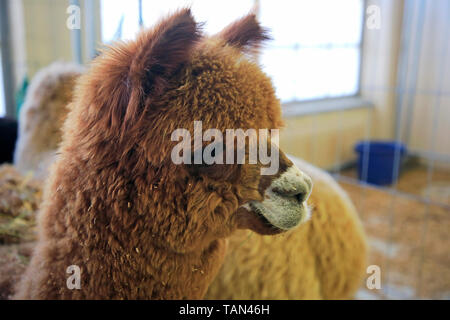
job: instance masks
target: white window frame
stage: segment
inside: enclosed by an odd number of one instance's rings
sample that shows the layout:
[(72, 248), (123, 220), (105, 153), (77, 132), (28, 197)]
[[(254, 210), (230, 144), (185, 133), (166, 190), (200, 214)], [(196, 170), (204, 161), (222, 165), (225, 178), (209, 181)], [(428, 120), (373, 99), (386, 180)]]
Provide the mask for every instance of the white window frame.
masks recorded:
[(288, 117), (314, 114), (337, 111), (343, 111), (351, 109), (366, 108), (371, 108), (375, 105), (370, 101), (361, 97), (362, 72), (364, 52), (363, 48), (365, 33), (365, 27), (366, 11), (368, 0), (363, 0), (361, 22), (361, 33), (359, 47), (358, 45), (360, 56), (358, 77), (357, 81), (358, 87), (357, 91), (353, 94), (336, 97), (317, 98), (305, 100), (295, 100), (282, 102), (282, 106), (283, 116)]
[(304, 100), (295, 100), (287, 102), (282, 102), (283, 117), (291, 117), (315, 114), (337, 111), (343, 111), (352, 109), (367, 108), (373, 108), (375, 105), (369, 100), (362, 98), (361, 93), (364, 51), (365, 27), (366, 11), (368, 0), (363, 0), (363, 12), (361, 24), (362, 24), (361, 34), (359, 46), (360, 58), (358, 77), (357, 81), (358, 85), (358, 89), (356, 93), (350, 95)]

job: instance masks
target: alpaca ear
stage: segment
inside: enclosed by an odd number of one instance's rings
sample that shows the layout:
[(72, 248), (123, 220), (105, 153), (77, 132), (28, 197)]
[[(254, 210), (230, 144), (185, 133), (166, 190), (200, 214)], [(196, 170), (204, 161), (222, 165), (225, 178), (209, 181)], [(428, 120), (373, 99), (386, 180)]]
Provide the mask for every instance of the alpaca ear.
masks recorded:
[(217, 36), (222, 39), (228, 44), (235, 47), (239, 48), (245, 51), (252, 51), (257, 50), (264, 41), (271, 39), (268, 33), (268, 29), (262, 28), (256, 18), (256, 14), (251, 13), (232, 23), (222, 30)]
[(189, 59), (189, 53), (195, 44), (201, 37), (200, 26), (195, 22), (190, 9), (183, 9), (163, 20), (152, 30), (141, 33), (135, 44), (135, 50), (130, 65), (128, 77), (131, 83), (132, 90), (134, 94), (131, 94), (131, 100), (135, 99), (134, 103), (129, 103), (125, 117), (125, 121), (135, 118), (139, 113), (139, 106), (145, 98), (162, 94), (171, 76), (177, 70)]
[(150, 90), (150, 87), (156, 93), (161, 93), (165, 82), (170, 75), (181, 65), (186, 62), (189, 56), (189, 51), (200, 38), (200, 32), (199, 27), (192, 16), (190, 9), (183, 9), (163, 20), (151, 31), (142, 33), (139, 37), (136, 44), (137, 49), (130, 67), (130, 76), (133, 85), (141, 85), (146, 89)]

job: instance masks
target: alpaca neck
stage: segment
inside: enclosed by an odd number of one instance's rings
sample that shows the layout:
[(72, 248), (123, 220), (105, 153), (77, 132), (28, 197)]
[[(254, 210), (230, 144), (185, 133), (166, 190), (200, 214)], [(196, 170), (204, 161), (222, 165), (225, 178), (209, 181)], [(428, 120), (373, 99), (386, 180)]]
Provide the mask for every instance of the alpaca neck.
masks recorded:
[[(113, 235), (109, 235), (101, 241), (105, 244), (106, 250), (99, 255), (100, 260), (101, 255), (109, 255), (109, 261), (113, 262), (107, 272), (109, 279), (114, 279), (110, 283), (109, 295), (113, 292), (120, 294), (114, 298), (127, 299), (201, 299), (221, 267), (226, 251), (226, 239), (217, 239), (206, 242), (198, 248), (184, 252), (180, 252), (162, 245), (149, 236), (131, 236), (138, 234), (143, 235), (146, 231), (132, 232), (134, 226), (129, 229), (125, 229)], [(105, 270), (95, 266), (101, 266), (102, 261), (95, 261), (92, 256), (83, 258), (92, 260), (91, 269), (93, 273), (88, 276), (92, 279), (100, 278)], [(98, 250), (99, 241), (90, 242), (91, 251)], [(112, 237), (122, 242), (118, 243), (111, 242)], [(96, 291), (93, 297), (98, 298)]]
[(206, 291), (221, 267), (226, 251), (226, 240), (222, 239), (213, 241), (204, 249), (183, 253), (168, 252), (163, 249), (156, 249), (152, 251), (147, 262), (145, 273), (145, 278), (150, 280), (146, 284), (148, 288), (152, 288), (150, 298), (155, 299), (202, 299)]
[[(115, 248), (114, 242), (109, 248), (103, 239), (85, 243), (81, 249), (79, 242), (63, 238), (57, 239), (49, 239), (40, 242), (27, 271), (27, 275), (19, 286), (16, 298), (23, 299), (202, 299), (222, 264), (226, 251), (226, 239), (213, 240), (206, 248), (185, 253), (179, 253), (154, 246), (150, 251), (143, 251), (137, 247), (133, 248)], [(81, 270), (81, 289), (77, 290), (69, 289), (66, 285), (70, 274), (65, 273), (69, 265), (77, 265)], [(60, 243), (66, 242), (71, 251), (64, 247), (64, 254), (61, 250)], [(51, 260), (56, 256), (63, 256), (63, 259)]]

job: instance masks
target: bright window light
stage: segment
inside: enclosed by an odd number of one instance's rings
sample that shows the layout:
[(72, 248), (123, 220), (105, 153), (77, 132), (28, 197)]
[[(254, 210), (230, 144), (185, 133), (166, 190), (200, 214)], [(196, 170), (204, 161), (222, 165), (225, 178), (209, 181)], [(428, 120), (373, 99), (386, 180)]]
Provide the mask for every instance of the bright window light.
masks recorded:
[[(154, 0), (142, 0), (142, 17), (145, 26), (151, 26), (163, 16), (181, 7), (190, 6), (197, 21), (205, 22), (204, 31), (209, 34), (216, 33), (229, 23), (249, 12), (259, 2), (259, 19), (264, 26), (270, 29), (273, 40), (266, 45), (262, 52), (260, 62), (263, 68), (272, 78), (279, 97), (285, 102), (352, 96), (358, 93), (360, 68), (363, 13), (364, 0), (345, 0), (341, 1), (331, 0), (234, 0), (222, 1), (200, 0), (167, 0), (163, 2)], [(139, 0), (124, 1), (120, 0), (101, 0), (102, 20), (102, 40), (107, 43), (113, 40), (133, 38), (139, 29)]]
[(102, 41), (107, 44), (113, 40), (120, 40), (133, 39), (139, 29), (138, 16), (139, 18), (139, 6), (137, 0), (128, 1), (118, 0), (101, 0), (101, 15)]
[(261, 62), (265, 71), (272, 77), (279, 96), (283, 102), (311, 100), (356, 95), (359, 89), (359, 83), (363, 5), (363, 0), (347, 0), (343, 1), (329, 0), (297, 0), (293, 1), (283, 0), (276, 1), (268, 0), (260, 0), (260, 20), (263, 25), (270, 28), (274, 39), (263, 52)]

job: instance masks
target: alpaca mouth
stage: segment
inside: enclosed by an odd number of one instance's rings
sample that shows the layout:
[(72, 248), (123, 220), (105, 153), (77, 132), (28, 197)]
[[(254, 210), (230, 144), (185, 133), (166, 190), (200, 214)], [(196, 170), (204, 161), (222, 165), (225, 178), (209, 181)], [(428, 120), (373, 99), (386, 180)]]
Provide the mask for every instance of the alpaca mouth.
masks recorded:
[(273, 235), (282, 233), (288, 231), (306, 221), (307, 221), (310, 215), (310, 210), (305, 200), (300, 202), (298, 198), (294, 196), (287, 196), (271, 195), (266, 193), (266, 197), (264, 201), (252, 201), (242, 206), (238, 212), (238, 217), (240, 228), (250, 229), (259, 234), (264, 235)]
[(310, 210), (307, 204), (306, 200), (300, 202), (297, 196), (282, 196), (273, 191), (268, 191), (265, 196), (265, 200), (261, 202), (255, 201), (250, 202), (249, 206), (252, 211), (258, 215), (261, 220), (282, 231), (286, 231), (291, 229), (308, 220), (310, 216)]
[(281, 175), (271, 182), (270, 186), (264, 191), (264, 199), (258, 201), (254, 200), (247, 203), (238, 210), (238, 226), (250, 229), (260, 234), (276, 234), (290, 230), (308, 220), (310, 216), (310, 210), (307, 204), (307, 200), (311, 194), (313, 184), (312, 180), (295, 166), (291, 166)]
[(279, 233), (284, 232), (284, 230), (279, 228), (274, 225), (264, 216), (263, 211), (257, 204), (259, 203), (257, 202), (249, 202), (248, 207), (252, 213), (253, 214), (254, 214), (261, 225), (260, 227), (263, 229), (267, 229), (266, 232), (269, 233)]
[(312, 179), (302, 172), (295, 166), (291, 166), (287, 170), (271, 183), (270, 187), (264, 192), (264, 201), (253, 201), (248, 204), (253, 211), (262, 216), (273, 226), (281, 230), (286, 231), (291, 229), (306, 221), (310, 216), (310, 211), (307, 202), (312, 190), (313, 184)]

